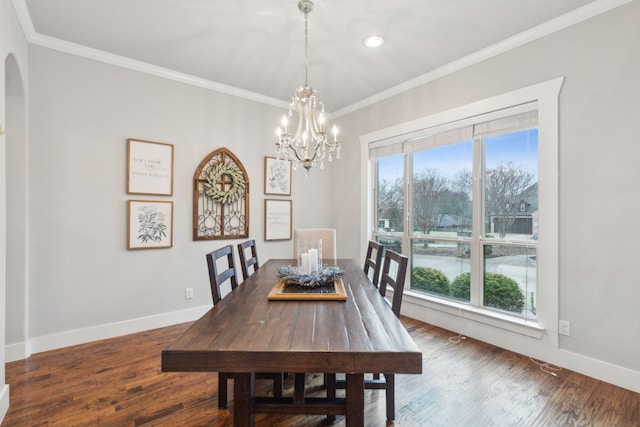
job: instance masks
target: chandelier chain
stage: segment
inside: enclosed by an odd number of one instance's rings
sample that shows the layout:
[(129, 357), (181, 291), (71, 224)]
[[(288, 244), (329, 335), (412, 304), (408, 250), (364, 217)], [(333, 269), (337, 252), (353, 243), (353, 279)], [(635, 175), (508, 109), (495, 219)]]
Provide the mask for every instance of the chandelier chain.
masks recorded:
[(304, 12), (305, 22), (305, 86), (308, 86), (308, 70), (309, 66), (308, 53), (308, 12)]

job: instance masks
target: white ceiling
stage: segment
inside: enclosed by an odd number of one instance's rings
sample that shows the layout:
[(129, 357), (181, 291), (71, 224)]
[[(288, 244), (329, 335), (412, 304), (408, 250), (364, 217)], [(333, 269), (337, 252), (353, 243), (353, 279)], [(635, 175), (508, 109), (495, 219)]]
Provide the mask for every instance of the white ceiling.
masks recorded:
[[(293, 0), (13, 0), (30, 42), (130, 66), (149, 64), (158, 70), (226, 89), (238, 88), (269, 100), (276, 105), (288, 102), (295, 88), (304, 82), (304, 17)], [(397, 90), (399, 85), (454, 68), (483, 55), (489, 55), (579, 21), (625, 2), (619, 0), (433, 0), (315, 0), (315, 8), (309, 15), (310, 85), (316, 89), (330, 111), (347, 110), (372, 97)], [(381, 34), (387, 42), (376, 49), (365, 48), (361, 42), (370, 34)]]

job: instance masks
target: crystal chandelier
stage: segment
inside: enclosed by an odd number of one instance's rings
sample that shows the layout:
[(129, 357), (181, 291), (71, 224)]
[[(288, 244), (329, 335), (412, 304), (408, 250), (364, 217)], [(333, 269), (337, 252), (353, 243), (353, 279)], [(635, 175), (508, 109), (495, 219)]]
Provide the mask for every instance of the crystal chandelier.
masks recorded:
[[(333, 126), (331, 139), (325, 129), (326, 125), (324, 103), (319, 100), (317, 91), (311, 88), (308, 83), (308, 15), (314, 7), (312, 0), (299, 0), (298, 9), (304, 14), (305, 24), (305, 84), (297, 88), (292, 98), (288, 113), (283, 116), (281, 124), (277, 131), (278, 139), (276, 143), (277, 158), (288, 158), (292, 160), (294, 170), (300, 163), (306, 170), (305, 176), (308, 176), (310, 168), (320, 163), (320, 169), (324, 169), (324, 158), (331, 162), (334, 151), (336, 158), (340, 157), (340, 144), (337, 140), (337, 127)], [(297, 124), (294, 135), (289, 134), (289, 120), (294, 116), (294, 111), (297, 112)]]

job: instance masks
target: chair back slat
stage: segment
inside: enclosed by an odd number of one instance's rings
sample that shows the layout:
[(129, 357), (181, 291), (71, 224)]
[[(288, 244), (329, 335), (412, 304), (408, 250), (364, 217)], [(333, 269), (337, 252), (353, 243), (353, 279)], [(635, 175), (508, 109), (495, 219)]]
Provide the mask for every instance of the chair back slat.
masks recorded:
[[(378, 286), (379, 279), (382, 266), (382, 260), (383, 254), (385, 250), (384, 246), (374, 241), (369, 241), (363, 270), (366, 275), (370, 278), (374, 286)], [(370, 276), (370, 271), (372, 271), (373, 277)]]
[[(259, 269), (259, 265), (255, 240), (249, 240), (238, 244), (238, 249), (241, 265), (243, 280), (245, 280), (252, 274)], [(253, 271), (250, 273), (251, 268)]]
[(379, 290), (380, 294), (384, 297), (388, 286), (393, 289), (393, 296), (391, 304), (392, 311), (399, 318), (402, 301), (405, 277), (408, 264), (408, 257), (387, 249), (384, 255), (384, 263), (381, 275)]
[[(232, 245), (228, 245), (206, 254), (212, 296), (214, 305), (218, 303), (222, 298), (221, 287), (228, 280), (230, 280), (231, 286), (231, 290), (234, 290), (238, 285), (233, 249)], [(218, 264), (218, 260), (226, 258), (226, 263), (224, 260)]]

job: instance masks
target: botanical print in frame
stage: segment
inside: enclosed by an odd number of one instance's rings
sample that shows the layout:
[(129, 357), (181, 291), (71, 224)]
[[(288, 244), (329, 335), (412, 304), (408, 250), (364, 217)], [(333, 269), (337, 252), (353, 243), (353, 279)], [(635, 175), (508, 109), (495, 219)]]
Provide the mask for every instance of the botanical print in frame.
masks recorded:
[(291, 195), (291, 175), (292, 167), (291, 160), (287, 160), (270, 157), (265, 157), (265, 175), (264, 194), (282, 195)]
[(173, 201), (166, 201), (128, 200), (128, 249), (167, 248), (172, 247), (173, 223)]
[(131, 139), (128, 139), (127, 194), (136, 194), (162, 195), (171, 196), (173, 193), (173, 176), (174, 146), (171, 144), (156, 142)]
[(291, 218), (292, 208), (292, 201), (290, 200), (265, 199), (264, 212), (265, 217), (264, 220), (264, 237), (265, 241), (274, 240), (291, 240), (291, 236), (292, 222)]

